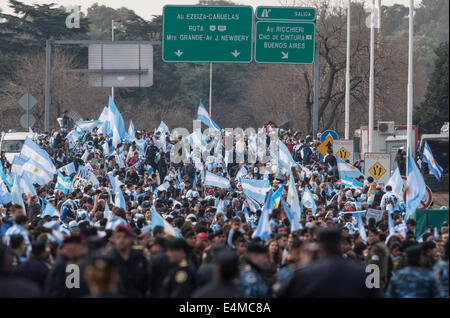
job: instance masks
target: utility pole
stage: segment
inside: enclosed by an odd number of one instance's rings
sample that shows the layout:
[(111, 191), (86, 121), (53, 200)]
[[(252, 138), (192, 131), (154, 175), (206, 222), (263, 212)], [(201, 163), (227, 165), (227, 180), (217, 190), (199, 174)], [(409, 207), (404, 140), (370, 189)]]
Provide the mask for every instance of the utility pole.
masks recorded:
[(415, 148), (414, 139), (412, 135), (413, 109), (413, 41), (414, 31), (413, 27), (414, 11), (414, 0), (410, 0), (409, 17), (409, 38), (408, 61), (408, 75), (407, 98), (407, 155), (410, 151), (414, 159)]
[(369, 139), (368, 137), (369, 145), (369, 152), (373, 152), (374, 140), (374, 81), (374, 57), (375, 35), (375, 0), (371, 0), (371, 19), (370, 42), (370, 67), (369, 90)]

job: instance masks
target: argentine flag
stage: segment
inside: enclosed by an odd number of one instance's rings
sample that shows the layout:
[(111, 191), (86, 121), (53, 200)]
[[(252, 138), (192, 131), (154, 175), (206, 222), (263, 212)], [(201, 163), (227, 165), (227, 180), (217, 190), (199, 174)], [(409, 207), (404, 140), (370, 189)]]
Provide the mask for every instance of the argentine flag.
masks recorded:
[[(27, 174), (27, 175), (32, 183), (36, 183), (42, 186), (50, 182), (53, 178), (54, 173), (53, 173), (49, 171), (36, 161), (32, 160), (34, 159), (29, 159), (22, 167), (22, 174), (28, 173)], [(56, 169), (55, 172), (56, 174)]]
[(261, 204), (265, 202), (264, 200), (266, 196), (266, 194), (271, 188), (270, 184), (268, 180), (257, 180), (241, 178), (239, 180), (241, 184), (244, 194), (249, 197), (255, 200)]
[(363, 184), (356, 180), (352, 178), (346, 177), (345, 177), (340, 180), (341, 185), (343, 185), (347, 187), (354, 188), (362, 188), (363, 186)]
[(291, 233), (301, 229), (302, 228), (299, 222), (298, 216), (297, 213), (291, 210), (286, 202), (281, 197), (281, 202), (284, 210), (291, 224)]
[(364, 176), (357, 168), (352, 165), (347, 163), (341, 159), (337, 157), (336, 156), (337, 161), (337, 165), (340, 179), (343, 179), (347, 177), (350, 178), (357, 178), (361, 176), (365, 177)]
[(152, 206), (151, 213), (151, 221), (152, 231), (156, 226), (160, 226), (164, 228), (165, 235), (166, 234), (177, 238), (180, 237), (179, 233), (177, 232), (175, 228), (171, 225), (155, 210), (154, 206)]
[(267, 196), (257, 227), (255, 232), (253, 233), (252, 238), (256, 238), (258, 237), (262, 239), (263, 241), (267, 242), (269, 238), (270, 232), (271, 234), (269, 219), (269, 214), (272, 212), (273, 204), (274, 203), (272, 197), (272, 191), (271, 188)]
[(302, 200), (301, 204), (307, 208), (312, 210), (312, 214), (315, 215), (317, 210), (315, 201), (311, 192), (307, 186), (305, 186), (305, 189), (303, 193)]
[(57, 179), (56, 188), (60, 190), (65, 194), (68, 194), (69, 191), (71, 191), (71, 179), (72, 178), (63, 176), (61, 172), (59, 170)]
[(42, 149), (34, 142), (28, 137), (26, 137), (25, 141), (22, 148), (20, 155), (25, 159), (30, 159), (34, 162), (38, 164), (45, 170), (52, 175), (56, 174), (56, 169), (50, 157), (46, 151)]
[(6, 204), (10, 203), (12, 199), (11, 194), (8, 190), (7, 186), (2, 182), (4, 181), (0, 180), (0, 204)]
[(227, 189), (230, 187), (230, 181), (227, 179), (216, 175), (208, 171), (205, 171), (205, 180), (204, 182), (205, 186), (210, 186), (222, 188)]
[(42, 218), (48, 215), (52, 217), (55, 216), (60, 216), (60, 215), (56, 209), (50, 204), (47, 204), (46, 208), (44, 210), (41, 215), (41, 219)]
[(413, 212), (414, 213), (416, 209), (419, 205), (425, 194), (426, 190), (426, 186), (423, 178), (409, 150), (408, 153), (408, 170), (406, 191), (406, 213), (404, 218), (405, 222)]
[(198, 120), (200, 121), (207, 126), (215, 130), (220, 130), (219, 126), (211, 119), (208, 112), (202, 103), (201, 101), (198, 108), (198, 110), (196, 120)]
[(423, 162), (427, 163), (430, 170), (434, 175), (438, 181), (439, 181), (443, 171), (443, 168), (436, 162), (429, 146), (427, 142), (425, 142), (423, 153)]

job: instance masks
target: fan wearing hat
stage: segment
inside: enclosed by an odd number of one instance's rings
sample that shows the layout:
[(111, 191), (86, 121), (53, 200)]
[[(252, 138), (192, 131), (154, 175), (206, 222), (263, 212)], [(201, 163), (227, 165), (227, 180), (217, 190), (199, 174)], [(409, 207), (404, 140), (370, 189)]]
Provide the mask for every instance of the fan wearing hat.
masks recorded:
[(109, 251), (107, 255), (112, 259), (119, 272), (119, 293), (127, 297), (143, 297), (146, 295), (147, 287), (147, 261), (143, 253), (143, 247), (138, 245), (136, 246), (132, 246), (134, 239), (136, 235), (129, 225), (125, 225), (121, 224), (116, 227), (112, 237), (113, 246)]
[(189, 251), (189, 247), (185, 240), (180, 238), (176, 238), (168, 241), (167, 248), (167, 255), (169, 262), (173, 266), (168, 273), (163, 282), (162, 291), (162, 298), (186, 298), (190, 297), (195, 287), (195, 271), (187, 259), (187, 255)]
[(245, 297), (258, 298), (269, 296), (269, 286), (266, 285), (263, 278), (263, 269), (268, 260), (268, 254), (267, 247), (258, 242), (254, 241), (248, 245), (245, 258), (247, 263), (240, 268), (240, 277), (237, 283), (237, 288), (239, 292), (245, 295)]

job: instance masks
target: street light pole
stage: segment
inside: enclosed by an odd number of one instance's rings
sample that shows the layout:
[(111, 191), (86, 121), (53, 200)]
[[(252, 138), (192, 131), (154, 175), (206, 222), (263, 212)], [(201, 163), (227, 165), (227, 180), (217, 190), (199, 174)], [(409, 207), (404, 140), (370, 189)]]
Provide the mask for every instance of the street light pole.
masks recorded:
[(348, 140), (350, 135), (350, 125), (349, 121), (350, 113), (349, 115), (350, 109), (350, 40), (351, 42), (350, 35), (350, 28), (351, 22), (350, 24), (351, 16), (351, 0), (348, 0), (347, 21), (347, 39), (346, 62), (346, 79), (345, 102), (345, 139)]
[(368, 140), (369, 144), (369, 152), (373, 152), (374, 140), (374, 81), (374, 57), (375, 35), (375, 0), (371, 0), (371, 19), (370, 42), (370, 66), (369, 89), (369, 136)]

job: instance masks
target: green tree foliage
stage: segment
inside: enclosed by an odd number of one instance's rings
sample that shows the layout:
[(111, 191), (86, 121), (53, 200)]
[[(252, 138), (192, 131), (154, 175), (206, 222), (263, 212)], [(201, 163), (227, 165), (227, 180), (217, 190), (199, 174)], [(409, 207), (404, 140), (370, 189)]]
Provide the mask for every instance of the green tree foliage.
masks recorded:
[(427, 91), (424, 102), (420, 106), (415, 109), (414, 116), (414, 121), (419, 127), (421, 133), (439, 133), (440, 128), (444, 122), (449, 120), (449, 42), (444, 42), (434, 51), (437, 56), (434, 62), (434, 70), (428, 85)]

